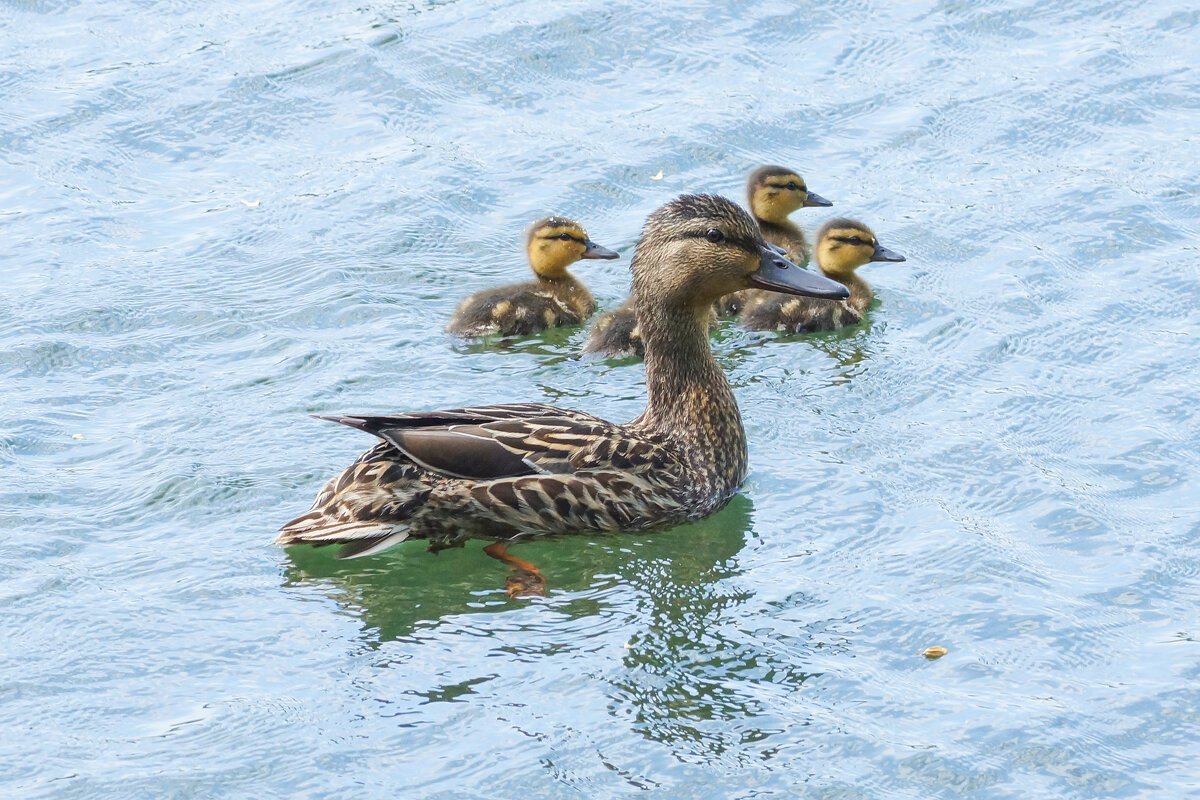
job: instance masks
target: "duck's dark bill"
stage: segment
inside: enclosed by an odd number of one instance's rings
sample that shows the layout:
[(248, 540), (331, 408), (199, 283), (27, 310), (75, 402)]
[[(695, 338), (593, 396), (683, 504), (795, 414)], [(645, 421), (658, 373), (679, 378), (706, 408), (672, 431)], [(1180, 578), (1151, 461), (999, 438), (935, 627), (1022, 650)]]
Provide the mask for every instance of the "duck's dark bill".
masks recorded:
[(812, 192), (808, 192), (804, 205), (806, 207), (829, 207), (833, 205), (832, 201), (828, 200), (817, 194)]
[(601, 246), (590, 240), (585, 241), (585, 250), (580, 258), (587, 259), (616, 259), (620, 257), (617, 252)]
[(879, 245), (876, 245), (875, 249), (869, 260), (873, 262), (903, 262), (907, 260), (904, 256)]
[(815, 272), (804, 270), (782, 256), (777, 254), (767, 247), (762, 247), (759, 269), (749, 276), (750, 286), (791, 294), (808, 296), (825, 299), (844, 300), (850, 296), (845, 286)]

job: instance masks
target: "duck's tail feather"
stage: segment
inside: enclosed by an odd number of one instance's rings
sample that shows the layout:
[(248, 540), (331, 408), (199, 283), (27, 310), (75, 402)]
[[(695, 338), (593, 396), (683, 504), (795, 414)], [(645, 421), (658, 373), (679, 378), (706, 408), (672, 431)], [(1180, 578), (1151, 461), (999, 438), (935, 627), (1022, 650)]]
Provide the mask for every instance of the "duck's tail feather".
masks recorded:
[(301, 544), (309, 544), (319, 547), (334, 544), (343, 544), (336, 557), (341, 559), (372, 555), (408, 539), (410, 535), (408, 529), (380, 520), (359, 521), (355, 520), (339, 521), (331, 519), (319, 511), (311, 511), (285, 524), (275, 539), (276, 544), (287, 546)]
[(416, 493), (400, 503), (392, 502), (379, 507), (356, 507), (333, 503), (312, 509), (283, 525), (274, 542), (281, 545), (311, 544), (317, 546), (344, 544), (338, 555), (341, 559), (374, 554), (410, 538), (411, 534), (407, 521), (412, 512), (426, 501), (430, 493), (428, 490)]
[(288, 545), (305, 543), (317, 545), (330, 544), (353, 540), (378, 538), (396, 532), (396, 525), (377, 519), (360, 520), (352, 519), (336, 519), (325, 513), (323, 509), (314, 509), (290, 521), (282, 526), (275, 540), (275, 544)]
[(370, 555), (412, 537), (411, 519), (429, 499), (432, 489), (420, 468), (406, 460), (399, 460), (393, 447), (382, 441), (324, 486), (310, 510), (283, 525), (274, 542), (281, 545), (310, 544), (316, 546), (341, 544), (340, 558)]
[(335, 556), (339, 559), (349, 559), (373, 555), (387, 549), (408, 539), (408, 531), (401, 531), (382, 537), (358, 541), (343, 545)]

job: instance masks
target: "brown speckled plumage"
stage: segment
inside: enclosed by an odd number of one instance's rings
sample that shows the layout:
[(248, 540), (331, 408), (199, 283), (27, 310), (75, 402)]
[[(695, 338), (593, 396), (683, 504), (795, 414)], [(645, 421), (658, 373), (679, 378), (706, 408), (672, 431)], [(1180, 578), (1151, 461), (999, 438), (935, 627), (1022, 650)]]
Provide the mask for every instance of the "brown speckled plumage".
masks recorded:
[[(588, 414), (539, 404), (504, 405), (381, 416), (327, 417), (377, 435), (382, 441), (324, 487), (310, 511), (286, 524), (276, 540), (282, 544), (343, 544), (343, 557), (371, 554), (406, 539), (426, 539), (434, 546), (451, 546), (471, 537), (508, 538), (526, 535), (652, 529), (703, 517), (723, 506), (741, 485), (747, 470), (746, 440), (734, 395), (708, 346), (707, 321), (712, 300), (757, 278), (770, 257), (752, 219), (729, 201), (711, 196), (684, 196), (655, 211), (648, 219), (632, 263), (634, 296), (638, 301), (646, 352), (647, 408), (637, 419), (620, 426)], [(824, 281), (820, 292), (837, 288)]]

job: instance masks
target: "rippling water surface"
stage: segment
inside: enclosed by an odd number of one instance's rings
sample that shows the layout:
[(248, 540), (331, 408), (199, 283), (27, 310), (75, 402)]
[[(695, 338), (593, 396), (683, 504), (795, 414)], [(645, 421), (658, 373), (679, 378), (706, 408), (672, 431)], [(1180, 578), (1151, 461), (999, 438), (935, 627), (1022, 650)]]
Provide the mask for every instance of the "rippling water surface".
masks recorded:
[[(0, 549), (0, 794), (16, 797), (705, 797), (1177, 797), (1200, 792), (1200, 383), (1198, 233), (1200, 226), (1200, 13), (1185, 2), (992, 2), (660, 4), (562, 3), (22, 2), (0, 9)], [(865, 327), (786, 341), (725, 326), (713, 339), (746, 417), (753, 467), (743, 495), (710, 520), (666, 533), (541, 541), (515, 548), (549, 577), (547, 599), (513, 602), (503, 593), (504, 568), (474, 545), (432, 556), (416, 541), (374, 558), (337, 563), (328, 552), (273, 547), (273, 533), (370, 440), (309, 418), (309, 413), (437, 408), (467, 403), (544, 400), (626, 420), (644, 401), (640, 366), (575, 359), (583, 331), (562, 331), (501, 346), (454, 343), (440, 330), (461, 295), (524, 275), (521, 228), (544, 212), (571, 214), (626, 258), (579, 268), (604, 307), (624, 298), (629, 254), (645, 214), (680, 191), (741, 195), (746, 172), (762, 162), (796, 166), (836, 207), (796, 215), (811, 231), (834, 212), (861, 218), (909, 261), (864, 269), (881, 298)], [(932, 663), (918, 654), (932, 644), (950, 651)]]

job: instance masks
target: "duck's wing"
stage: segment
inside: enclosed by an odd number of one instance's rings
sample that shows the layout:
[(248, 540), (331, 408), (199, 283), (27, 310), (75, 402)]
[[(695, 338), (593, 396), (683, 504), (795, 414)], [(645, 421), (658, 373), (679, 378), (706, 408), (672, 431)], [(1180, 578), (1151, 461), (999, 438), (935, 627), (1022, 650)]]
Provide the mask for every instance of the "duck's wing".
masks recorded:
[(514, 532), (562, 532), (645, 528), (678, 516), (686, 470), (670, 445), (590, 415), (537, 404), (522, 404), (379, 416), (364, 415), (324, 417), (371, 433), (383, 440), (325, 486), (310, 511), (283, 526), (278, 543), (345, 544), (339, 558), (375, 553), (409, 537), (411, 520), (442, 493), (473, 502), (481, 518)]
[(683, 493), (678, 491), (684, 480), (684, 471), (675, 463), (670, 463), (665, 470), (585, 470), (569, 475), (537, 475), (479, 483), (468, 488), (471, 498), (493, 519), (515, 531), (566, 533), (585, 531), (637, 530), (654, 527), (686, 516)]
[(389, 443), (414, 463), (434, 474), (466, 480), (486, 481), (523, 476), (571, 473), (581, 469), (611, 466), (622, 468), (625, 456), (638, 443), (631, 440), (621, 449), (613, 441), (623, 439), (621, 428), (592, 415), (541, 404), (518, 404), (377, 416), (369, 415), (324, 416), (320, 417), (366, 431)]
[(338, 422), (354, 419), (365, 419), (378, 420), (394, 428), (413, 428), (445, 426), (455, 424), (477, 424), (518, 419), (535, 419), (545, 417), (553, 417), (603, 423), (602, 419), (584, 412), (560, 408), (540, 403), (516, 403), (471, 407), (443, 410), (409, 412), (386, 415), (314, 415), (318, 418)]

